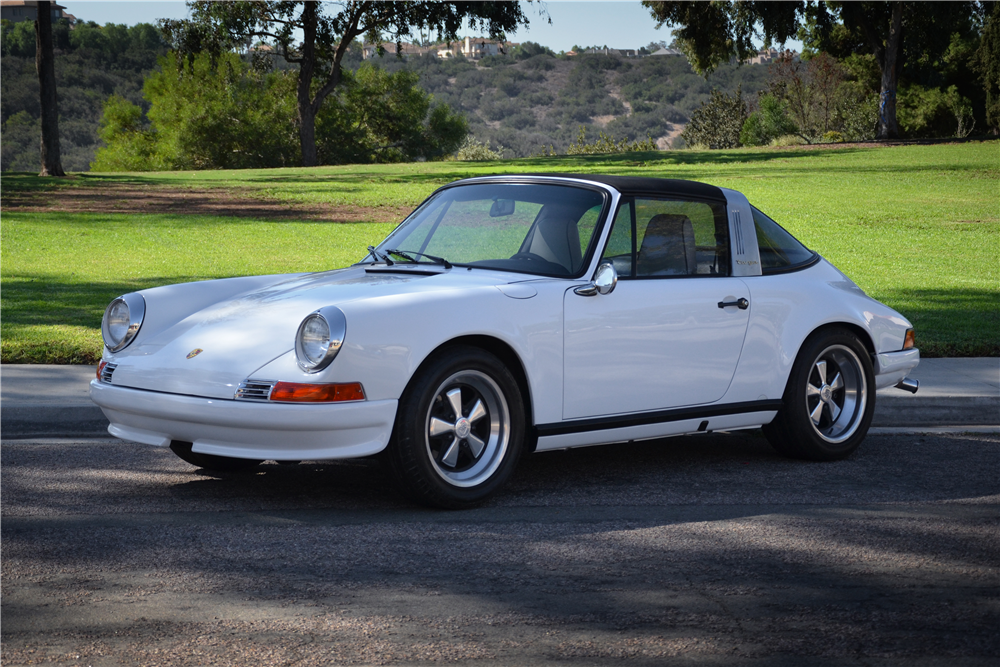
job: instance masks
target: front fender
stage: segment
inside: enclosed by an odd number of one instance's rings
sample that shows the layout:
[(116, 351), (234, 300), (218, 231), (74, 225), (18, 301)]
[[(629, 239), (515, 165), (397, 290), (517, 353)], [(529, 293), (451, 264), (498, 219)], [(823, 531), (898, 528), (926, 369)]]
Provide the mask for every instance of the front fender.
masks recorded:
[(536, 418), (558, 422), (561, 412), (562, 380), (562, 322), (561, 299), (566, 285), (557, 281), (543, 281), (535, 285), (536, 294), (528, 299), (508, 296), (494, 284), (450, 290), (387, 296), (339, 304), (347, 320), (347, 331), (341, 351), (328, 368), (316, 374), (305, 374), (296, 364), (294, 351), (287, 352), (254, 372), (253, 377), (259, 379), (301, 382), (361, 382), (368, 400), (398, 400), (415, 372), (428, 356), (450, 341), (467, 336), (487, 336), (504, 342), (518, 355), (525, 369)]

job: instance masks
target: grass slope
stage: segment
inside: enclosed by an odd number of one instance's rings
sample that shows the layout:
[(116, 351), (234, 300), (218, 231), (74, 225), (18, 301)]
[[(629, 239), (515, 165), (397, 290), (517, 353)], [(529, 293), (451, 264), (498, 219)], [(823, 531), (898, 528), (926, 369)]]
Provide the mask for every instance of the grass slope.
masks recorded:
[[(440, 185), (459, 178), (487, 174), (529, 172), (609, 173), (691, 179), (738, 189), (810, 247), (824, 255), (873, 296), (912, 319), (925, 356), (1000, 355), (1000, 214), (997, 204), (1000, 187), (999, 143), (989, 142), (948, 145), (653, 153), (528, 159), (495, 163), (438, 163), (350, 166), (301, 169), (90, 175), (60, 181), (5, 173), (2, 184), (2, 362), (7, 363), (85, 363), (100, 358), (100, 320), (106, 304), (118, 294), (155, 285), (227, 276), (326, 269), (346, 265), (364, 256), (364, 247), (383, 238), (394, 224), (362, 221), (386, 219), (385, 208), (413, 207)], [(125, 184), (155, 192), (190, 189), (232, 191), (234, 210), (255, 199), (323, 210), (351, 209), (360, 223), (279, 221), (232, 216), (179, 213), (136, 214), (137, 201), (116, 201), (100, 211), (43, 210), (45, 201), (59, 202), (61, 196)]]

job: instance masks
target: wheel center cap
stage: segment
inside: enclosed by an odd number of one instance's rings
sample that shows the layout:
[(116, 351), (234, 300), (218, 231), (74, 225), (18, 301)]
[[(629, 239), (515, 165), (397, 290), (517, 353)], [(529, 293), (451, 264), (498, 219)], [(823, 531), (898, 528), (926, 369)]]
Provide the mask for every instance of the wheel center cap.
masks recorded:
[(822, 401), (829, 403), (832, 399), (832, 388), (828, 385), (824, 385), (820, 391), (820, 396)]
[(464, 417), (458, 420), (455, 425), (455, 433), (458, 438), (464, 438), (468, 437), (471, 431), (471, 423)]

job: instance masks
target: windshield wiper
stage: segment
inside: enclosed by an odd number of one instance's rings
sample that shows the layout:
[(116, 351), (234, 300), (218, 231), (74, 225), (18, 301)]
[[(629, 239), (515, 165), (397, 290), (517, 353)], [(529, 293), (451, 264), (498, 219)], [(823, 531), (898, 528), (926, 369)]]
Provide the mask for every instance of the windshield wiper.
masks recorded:
[(454, 266), (444, 258), (427, 254), (414, 251), (403, 251), (396, 249), (386, 249), (386, 253), (398, 256), (415, 263), (418, 263), (416, 259), (411, 255), (415, 255), (426, 258), (436, 263), (442, 264), (445, 269), (450, 269)]
[(370, 255), (377, 261), (384, 261), (387, 266), (391, 266), (395, 263), (386, 255), (380, 255), (373, 245), (369, 245), (367, 249)]

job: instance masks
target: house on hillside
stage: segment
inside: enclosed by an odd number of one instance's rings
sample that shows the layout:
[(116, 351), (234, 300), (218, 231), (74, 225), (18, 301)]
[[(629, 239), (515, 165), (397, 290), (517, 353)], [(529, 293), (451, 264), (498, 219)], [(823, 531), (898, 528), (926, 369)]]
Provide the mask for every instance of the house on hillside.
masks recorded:
[(650, 54), (650, 57), (673, 56), (684, 56), (683, 52), (674, 48), (664, 47)]
[[(428, 53), (436, 53), (436, 47), (422, 47), (418, 45), (410, 43), (402, 43), (399, 47), (399, 54), (405, 59), (415, 56), (419, 56)], [(362, 57), (366, 60), (377, 57), (379, 44), (364, 44), (362, 48)], [(394, 42), (383, 42), (381, 45), (387, 55), (397, 55), (397, 44)]]
[(479, 59), (488, 56), (506, 55), (511, 48), (519, 45), (515, 43), (504, 42), (480, 37), (474, 38), (467, 36), (462, 40), (451, 44), (438, 45), (437, 50), (437, 56), (443, 58), (455, 57), (460, 54), (469, 59)]
[(768, 64), (777, 59), (780, 54), (778, 50), (772, 47), (767, 49), (760, 49), (757, 55), (749, 59), (748, 64)]
[[(26, 21), (36, 21), (38, 0), (0, 0), (0, 18), (16, 23)], [(66, 7), (52, 2), (51, 6), (51, 21), (66, 19), (72, 24), (77, 20), (75, 16), (65, 12)]]
[[(582, 50), (581, 53), (588, 54), (597, 54), (610, 55), (629, 58), (633, 58), (638, 56), (638, 51), (635, 49), (619, 49), (611, 48), (604, 46), (606, 47), (593, 47)], [(575, 51), (573, 55), (577, 55)]]

